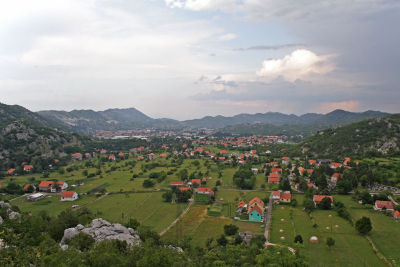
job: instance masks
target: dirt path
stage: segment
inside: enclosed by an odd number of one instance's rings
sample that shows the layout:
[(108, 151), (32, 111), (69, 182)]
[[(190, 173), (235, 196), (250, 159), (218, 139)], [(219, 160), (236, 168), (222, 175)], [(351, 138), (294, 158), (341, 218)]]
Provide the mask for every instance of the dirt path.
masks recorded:
[(271, 222), (272, 206), (273, 203), (272, 194), (270, 194), (268, 205), (267, 212), (265, 218), (264, 218), (266, 222), (264, 235), (266, 240), (266, 243), (264, 244), (268, 244), (269, 242), (269, 230)]
[(24, 195), (19, 196), (8, 201), (10, 202), (23, 197), (27, 195), (28, 194), (24, 194)]
[(193, 204), (194, 203), (194, 199), (192, 199), (189, 203), (185, 210), (180, 214), (178, 218), (177, 218), (168, 226), (163, 230), (161, 231), (159, 235), (161, 236), (163, 235), (175, 225), (176, 225), (177, 222), (181, 219), (182, 219), (184, 215), (188, 212), (190, 208)]
[(379, 258), (385, 263), (389, 266), (391, 267), (392, 265), (386, 258), (376, 247), (372, 240), (369, 236), (366, 236), (366, 238), (369, 242), (372, 247), (372, 248), (378, 257)]

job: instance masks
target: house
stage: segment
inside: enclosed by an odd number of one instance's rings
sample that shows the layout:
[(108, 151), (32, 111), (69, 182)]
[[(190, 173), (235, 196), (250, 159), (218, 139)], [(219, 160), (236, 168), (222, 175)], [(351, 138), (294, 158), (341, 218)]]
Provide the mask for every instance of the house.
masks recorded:
[(170, 186), (183, 186), (183, 181), (171, 181), (170, 184)]
[(82, 160), (82, 154), (80, 153), (74, 153), (72, 154), (71, 155), (72, 159), (77, 160)]
[(323, 195), (314, 195), (313, 198), (314, 205), (318, 205), (322, 200), (326, 198), (330, 198), (331, 200), (331, 204), (333, 204), (333, 196)]
[(290, 158), (288, 157), (282, 157), (282, 164), (287, 165), (290, 163)]
[(207, 182), (207, 178), (205, 177), (203, 177), (201, 181), (202, 181), (202, 184), (205, 184)]
[(110, 160), (115, 161), (116, 159), (115, 155), (114, 154), (110, 154), (108, 158)]
[(249, 221), (262, 222), (263, 220), (263, 211), (256, 205), (251, 208), (250, 209), (248, 215), (249, 213)]
[(90, 153), (85, 153), (84, 155), (86, 156), (84, 157), (90, 159), (92, 157)]
[(308, 160), (308, 163), (311, 165), (316, 165), (317, 163), (317, 161), (315, 160)]
[(343, 163), (344, 165), (348, 165), (348, 164), (351, 160), (351, 158), (349, 157), (345, 157), (345, 159)]
[(105, 149), (101, 149), (100, 154), (106, 154), (107, 152), (107, 150)]
[(201, 179), (192, 179), (191, 182), (194, 187), (194, 183), (195, 184), (199, 185), (197, 186), (201, 185)]
[(271, 173), (275, 173), (282, 174), (283, 171), (282, 168), (271, 168)]
[(291, 202), (291, 193), (288, 191), (281, 193), (280, 196), (280, 202), (289, 203)]
[(119, 152), (118, 155), (118, 157), (123, 158), (125, 157), (125, 154), (123, 152)]
[(342, 175), (338, 173), (334, 173), (331, 177), (331, 182), (336, 183), (341, 176)]
[(400, 220), (400, 212), (397, 210), (396, 210), (393, 215), (395, 219)]
[(382, 201), (378, 200), (375, 202), (374, 209), (377, 210), (386, 210), (393, 211), (394, 209), (393, 210), (393, 205), (391, 201)]
[(61, 194), (61, 199), (59, 200), (64, 201), (74, 201), (78, 199), (78, 194), (76, 192), (72, 191), (63, 191)]
[(236, 213), (237, 213), (241, 214), (246, 213), (247, 209), (247, 205), (244, 201), (240, 201), (238, 204)]
[(257, 206), (262, 210), (264, 210), (264, 203), (260, 198), (256, 197), (254, 198), (250, 201), (248, 205), (249, 209), (254, 208), (252, 207)]
[(154, 160), (156, 156), (155, 155), (154, 153), (150, 153), (148, 156), (149, 160)]
[(23, 191), (28, 191), (29, 187), (32, 186), (34, 192), (35, 190), (36, 192), (36, 187), (33, 185), (29, 184), (25, 184), (23, 188), (25, 190)]
[(196, 191), (196, 193), (200, 194), (213, 195), (214, 195), (214, 192), (210, 189), (212, 188), (197, 188)]
[(15, 171), (15, 169), (14, 168), (11, 168), (7, 171), (7, 175), (13, 175)]
[(166, 158), (167, 156), (167, 154), (165, 153), (161, 153), (160, 156), (162, 158)]
[(31, 165), (24, 165), (24, 171), (29, 172), (33, 170), (33, 166)]
[(189, 191), (190, 189), (190, 187), (179, 187), (179, 190), (183, 192), (184, 191)]
[(57, 188), (58, 186), (58, 191), (63, 191), (68, 188), (68, 184), (65, 182), (56, 182), (56, 183), (53, 181), (41, 181), (41, 183), (39, 185), (39, 191), (48, 192), (54, 193), (57, 192)]
[(279, 200), (280, 198), (280, 196), (281, 192), (279, 191), (273, 191), (272, 194), (272, 199), (275, 200)]
[(333, 169), (336, 169), (342, 167), (342, 164), (340, 163), (333, 162), (329, 164), (329, 167)]
[(29, 195), (27, 197), (28, 202), (29, 201), (37, 201), (42, 199), (46, 196), (42, 193), (37, 193)]
[(268, 183), (278, 184), (280, 180), (280, 177), (278, 173), (270, 173), (268, 179)]
[(257, 175), (255, 174), (258, 174), (258, 168), (251, 168), (251, 172), (252, 170), (253, 174)]

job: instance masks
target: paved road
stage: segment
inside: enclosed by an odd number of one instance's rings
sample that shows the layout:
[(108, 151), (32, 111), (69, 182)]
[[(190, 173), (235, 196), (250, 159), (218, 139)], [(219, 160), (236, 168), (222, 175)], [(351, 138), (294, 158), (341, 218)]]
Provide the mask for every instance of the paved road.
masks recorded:
[(270, 194), (268, 206), (267, 212), (265, 218), (264, 218), (266, 223), (265, 228), (264, 237), (265, 235), (266, 240), (266, 244), (270, 243), (269, 242), (269, 230), (271, 222), (272, 205), (273, 203), (272, 194)]

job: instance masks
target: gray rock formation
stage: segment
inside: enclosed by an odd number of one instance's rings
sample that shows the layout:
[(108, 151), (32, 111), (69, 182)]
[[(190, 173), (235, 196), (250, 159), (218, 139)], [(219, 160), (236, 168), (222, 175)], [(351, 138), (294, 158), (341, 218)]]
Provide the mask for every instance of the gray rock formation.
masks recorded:
[(64, 235), (59, 245), (64, 249), (68, 248), (66, 245), (67, 240), (72, 238), (81, 232), (85, 233), (93, 237), (96, 242), (98, 242), (109, 239), (117, 239), (122, 241), (126, 241), (128, 245), (132, 245), (136, 246), (140, 244), (140, 237), (136, 231), (131, 228), (127, 228), (120, 224), (112, 224), (109, 222), (100, 218), (98, 219), (94, 219), (89, 226), (85, 228), (84, 226), (80, 224), (73, 228), (69, 228), (64, 231)]
[(0, 225), (3, 224), (3, 219), (0, 215)]

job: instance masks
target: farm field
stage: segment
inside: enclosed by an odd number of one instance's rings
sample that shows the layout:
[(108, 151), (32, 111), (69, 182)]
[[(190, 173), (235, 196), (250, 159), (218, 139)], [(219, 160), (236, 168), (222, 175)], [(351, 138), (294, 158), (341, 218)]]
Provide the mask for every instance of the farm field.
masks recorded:
[[(295, 247), (294, 238), (298, 233), (302, 236), (304, 243), (300, 246), (300, 250), (307, 258), (311, 266), (385, 266), (385, 264), (376, 256), (366, 238), (358, 234), (354, 227), (348, 222), (342, 218), (338, 217), (335, 211), (317, 210), (311, 213), (311, 217), (300, 207), (294, 208), (288, 205), (278, 205), (273, 208), (271, 225), (270, 242)], [(326, 244), (326, 237), (331, 237), (336, 241), (334, 246), (330, 250)], [(319, 240), (319, 244), (313, 244), (308, 241), (311, 236), (317, 236)], [(294, 195), (298, 203), (302, 203), (304, 196)], [(315, 223), (318, 227), (312, 227)], [(285, 240), (280, 239), (285, 236)], [(281, 228), (284, 232), (280, 232)]]
[(261, 223), (233, 221), (233, 219), (225, 217), (217, 217), (207, 216), (207, 205), (196, 205), (191, 207), (190, 211), (184, 216), (180, 222), (169, 230), (162, 238), (163, 240), (168, 241), (168, 240), (175, 241), (184, 237), (188, 237), (191, 238), (192, 245), (201, 247), (205, 247), (206, 239), (213, 238), (219, 238), (224, 232), (223, 227), (227, 224), (234, 224), (238, 226), (240, 231), (248, 231), (259, 234), (263, 234), (264, 229)]
[(372, 240), (377, 248), (389, 261), (395, 265), (400, 265), (400, 222), (395, 220), (391, 217), (386, 216), (382, 213), (372, 210), (372, 208), (367, 208), (353, 200), (350, 196), (336, 196), (335, 198), (340, 201), (343, 202), (352, 216), (354, 222), (363, 216), (369, 217), (371, 220), (373, 229), (369, 234), (369, 236)]

